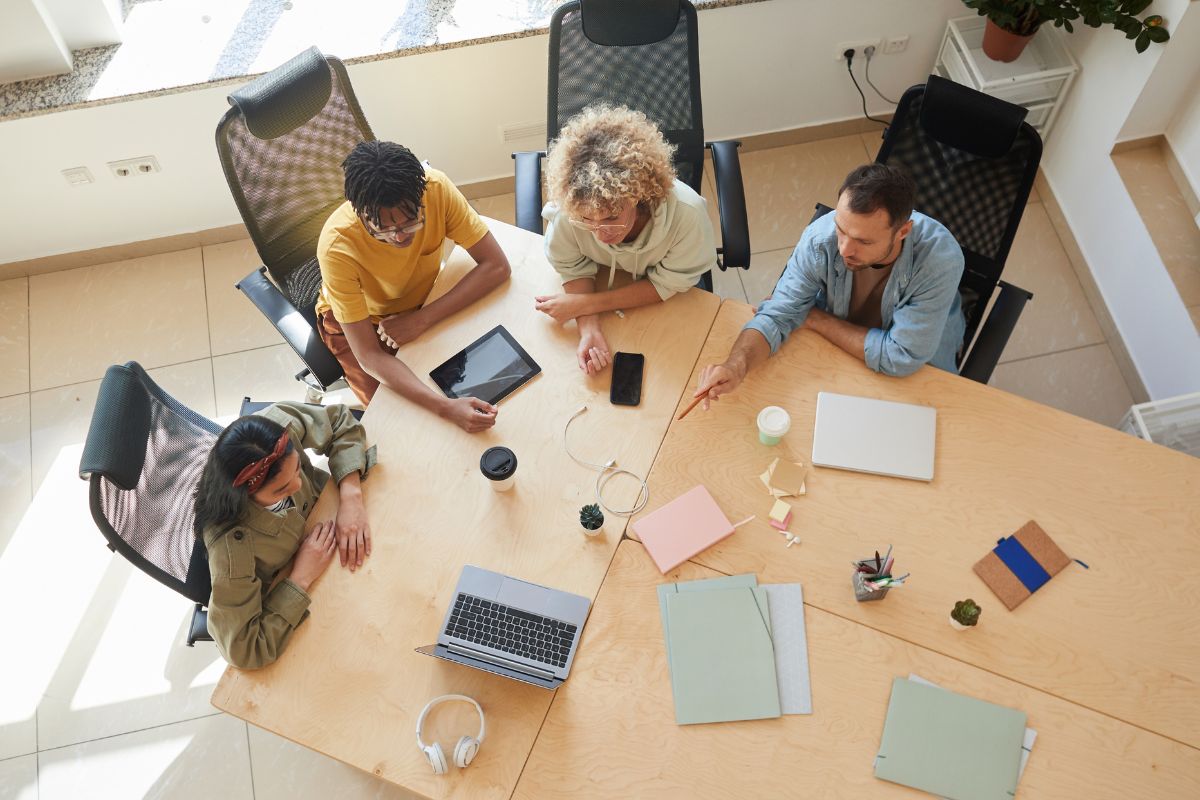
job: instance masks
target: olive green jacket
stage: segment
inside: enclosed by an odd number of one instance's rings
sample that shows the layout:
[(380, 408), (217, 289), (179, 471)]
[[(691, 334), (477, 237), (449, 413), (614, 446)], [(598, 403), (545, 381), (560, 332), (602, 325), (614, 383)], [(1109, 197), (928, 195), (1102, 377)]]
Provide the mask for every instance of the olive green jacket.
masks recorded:
[(290, 562), (306, 533), (306, 520), (330, 475), (313, 466), (305, 450), (310, 448), (328, 457), (329, 468), (336, 482), (355, 470), (364, 478), (375, 461), (375, 448), (367, 448), (365, 430), (344, 405), (318, 406), (282, 401), (258, 413), (286, 427), (301, 464), (301, 488), (292, 496), (294, 507), (275, 514), (249, 500), (235, 523), (206, 528), (202, 535), (208, 551), (212, 588), (208, 612), (208, 628), (220, 652), (231, 665), (249, 670), (273, 663), (282, 652), (296, 627), (308, 617), (309, 595), (287, 577), (271, 586), (280, 570)]

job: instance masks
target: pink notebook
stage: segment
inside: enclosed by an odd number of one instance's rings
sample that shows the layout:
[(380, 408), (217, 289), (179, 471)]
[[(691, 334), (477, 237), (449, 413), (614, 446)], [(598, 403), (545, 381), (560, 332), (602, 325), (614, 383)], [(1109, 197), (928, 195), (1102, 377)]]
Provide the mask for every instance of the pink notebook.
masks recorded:
[(734, 527), (720, 509), (706, 487), (699, 485), (631, 525), (661, 572), (665, 573), (734, 532)]

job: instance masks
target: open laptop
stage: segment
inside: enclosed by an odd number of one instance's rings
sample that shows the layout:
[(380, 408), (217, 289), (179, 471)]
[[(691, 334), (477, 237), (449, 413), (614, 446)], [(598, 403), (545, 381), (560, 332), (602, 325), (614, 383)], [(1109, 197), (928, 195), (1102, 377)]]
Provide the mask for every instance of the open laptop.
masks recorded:
[(463, 569), (435, 645), (417, 648), (418, 652), (545, 688), (556, 689), (567, 678), (590, 606), (588, 598), (524, 581), (466, 564)]
[(818, 394), (813, 444), (812, 461), (814, 465), (927, 481), (933, 479), (936, 429), (936, 409), (932, 407), (885, 401), (824, 392)]

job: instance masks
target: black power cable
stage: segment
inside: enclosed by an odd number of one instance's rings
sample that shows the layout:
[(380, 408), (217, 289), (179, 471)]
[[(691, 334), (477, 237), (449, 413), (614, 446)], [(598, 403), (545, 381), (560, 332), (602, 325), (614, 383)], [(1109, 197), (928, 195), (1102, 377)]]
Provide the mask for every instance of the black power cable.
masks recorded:
[(888, 127), (889, 123), (870, 116), (866, 109), (865, 96), (852, 71), (853, 51), (848, 49), (843, 55), (847, 65), (847, 71), (853, 83), (861, 98), (863, 115), (868, 119), (884, 126)]

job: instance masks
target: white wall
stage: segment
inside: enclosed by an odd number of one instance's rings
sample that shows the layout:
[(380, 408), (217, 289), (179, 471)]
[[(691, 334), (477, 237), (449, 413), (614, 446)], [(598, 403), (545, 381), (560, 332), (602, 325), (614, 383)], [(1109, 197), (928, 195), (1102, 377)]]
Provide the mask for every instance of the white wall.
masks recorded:
[(1171, 39), (1165, 46), (1151, 45), (1163, 49), (1150, 77), (1118, 135), (1118, 142), (1164, 134), (1181, 107), (1195, 100), (1200, 93), (1200, 13), (1186, 13), (1181, 19), (1168, 20), (1171, 30)]
[[(225, 106), (228, 85), (4, 122), (0, 122), (0, 182), (5, 188), (0, 224), (0, 264), (20, 260), (223, 226), (241, 221), (220, 172), (212, 134)], [(773, 0), (761, 3), (703, 11), (699, 14), (705, 118), (709, 139), (783, 130), (857, 117), (860, 100), (833, 51), (838, 42), (906, 33), (912, 37), (906, 53), (878, 58), (872, 77), (882, 90), (895, 96), (927, 75), (948, 18), (965, 13), (959, 0), (895, 0), (886, 4), (865, 0)], [(463, 183), (512, 175), (511, 150), (537, 148), (544, 142), (504, 143), (500, 131), (503, 126), (545, 120), (547, 36), (540, 36), (349, 66), (354, 87), (377, 136), (403, 142)], [(151, 154), (157, 156), (164, 171), (119, 182), (104, 167), (107, 161)], [(59, 173), (63, 168), (87, 165), (98, 179), (93, 185), (69, 187)], [(875, 98), (867, 108), (882, 114), (891, 106)]]
[[(1177, 113), (1166, 130), (1166, 138), (1195, 195), (1200, 196), (1200, 75), (1192, 85), (1192, 90), (1189, 98), (1179, 106)], [(1198, 12), (1196, 22), (1200, 24), (1200, 14)], [(1200, 225), (1200, 216), (1196, 220)]]
[(72, 51), (82, 49), (114, 44), (121, 42), (120, 25), (120, 0), (40, 0), (48, 14), (52, 18), (68, 48)]
[(63, 41), (57, 27), (40, 0), (3, 0), (4, 4), (0, 12), (0, 83), (70, 72), (72, 65), (70, 51)]
[[(1174, 41), (1139, 55), (1119, 31), (1084, 28), (1066, 39), (1082, 68), (1048, 143), (1041, 166), (1079, 244), (1125, 344), (1151, 398), (1161, 398), (1200, 390), (1200, 338), (1109, 155), (1164, 50), (1179, 43)], [(1175, 31), (1184, 15), (1200, 15), (1200, 5), (1181, 0), (1158, 0), (1147, 13), (1161, 13)]]

